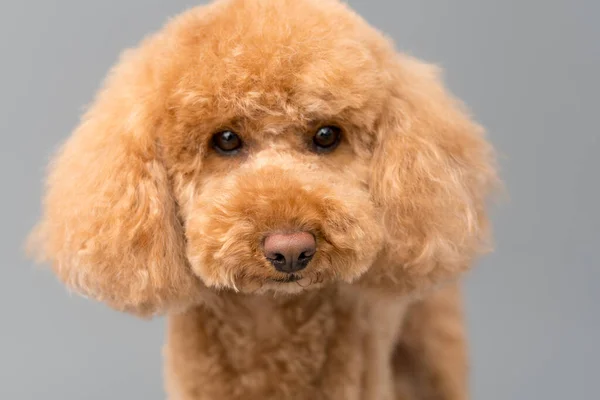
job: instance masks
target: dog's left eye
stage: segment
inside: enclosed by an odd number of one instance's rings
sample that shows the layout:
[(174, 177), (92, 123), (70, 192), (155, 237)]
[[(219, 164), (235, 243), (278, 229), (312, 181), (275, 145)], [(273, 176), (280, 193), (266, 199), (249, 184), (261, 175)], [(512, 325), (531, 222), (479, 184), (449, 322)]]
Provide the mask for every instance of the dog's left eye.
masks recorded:
[(240, 137), (235, 133), (231, 131), (227, 130), (218, 133), (213, 136), (212, 141), (213, 147), (218, 151), (223, 154), (230, 155), (236, 154), (242, 147), (243, 143)]
[(334, 150), (339, 144), (341, 137), (341, 128), (334, 126), (324, 126), (318, 130), (313, 138), (313, 142), (315, 147), (318, 152), (329, 152)]

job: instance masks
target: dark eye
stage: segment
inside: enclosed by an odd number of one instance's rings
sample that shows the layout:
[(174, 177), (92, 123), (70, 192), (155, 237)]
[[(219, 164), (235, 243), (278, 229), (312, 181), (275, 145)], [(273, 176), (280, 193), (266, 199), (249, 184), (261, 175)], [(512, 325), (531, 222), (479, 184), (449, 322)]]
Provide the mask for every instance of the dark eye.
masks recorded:
[(223, 154), (230, 155), (236, 154), (241, 148), (243, 143), (240, 137), (235, 133), (231, 131), (223, 131), (214, 135), (212, 139), (213, 147), (218, 151)]
[(322, 152), (326, 152), (333, 151), (338, 145), (340, 141), (341, 137), (341, 129), (337, 127), (333, 126), (324, 126), (318, 130), (313, 138), (313, 142), (315, 146), (317, 151)]

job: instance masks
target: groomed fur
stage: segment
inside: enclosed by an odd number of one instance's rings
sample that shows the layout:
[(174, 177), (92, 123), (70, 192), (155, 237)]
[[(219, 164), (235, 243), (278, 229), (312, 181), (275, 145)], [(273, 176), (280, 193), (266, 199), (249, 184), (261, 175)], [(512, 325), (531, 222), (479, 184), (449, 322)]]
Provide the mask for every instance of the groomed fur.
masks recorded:
[[(456, 296), (427, 297), (431, 290), (454, 280), (486, 249), (488, 230), (485, 201), (496, 180), (491, 148), (462, 105), (445, 91), (436, 68), (396, 52), (390, 42), (342, 4), (332, 0), (224, 0), (186, 12), (122, 57), (95, 101), (51, 165), (42, 219), (29, 244), (69, 287), (121, 310), (141, 315), (171, 313), (168, 374), (172, 396), (183, 399), (224, 398), (392, 398), (407, 389), (391, 383), (404, 369), (386, 365), (398, 345), (420, 357), (414, 381), (432, 388), (410, 388), (415, 393), (438, 393), (439, 397), (419, 395), (415, 398), (463, 398), (464, 354), (461, 334), (430, 342), (460, 349), (436, 363), (426, 341), (402, 340), (403, 320), (414, 337), (416, 331), (460, 324), (460, 313), (444, 309), (460, 309)], [(268, 233), (297, 230), (311, 231), (317, 239), (318, 253), (296, 282), (285, 283), (285, 275), (274, 270), (262, 253), (262, 242)], [(241, 336), (245, 367), (231, 366), (204, 371), (203, 363), (219, 364), (233, 342), (216, 351), (211, 343), (228, 343), (216, 327), (229, 327)], [(275, 336), (298, 342), (289, 348), (273, 343), (278, 364), (263, 363), (270, 351), (244, 352), (266, 338), (257, 333), (265, 324), (283, 325)], [(323, 125), (339, 125), (344, 135), (338, 148), (330, 154), (315, 153), (311, 147), (312, 135)], [(211, 147), (211, 135), (224, 129), (234, 130), (245, 142), (241, 153), (223, 157)], [(423, 300), (404, 318), (410, 297), (419, 292)], [(236, 390), (222, 388), (230, 378), (241, 382)], [(308, 360), (294, 368), (287, 357)], [(327, 376), (315, 383), (318, 371)]]

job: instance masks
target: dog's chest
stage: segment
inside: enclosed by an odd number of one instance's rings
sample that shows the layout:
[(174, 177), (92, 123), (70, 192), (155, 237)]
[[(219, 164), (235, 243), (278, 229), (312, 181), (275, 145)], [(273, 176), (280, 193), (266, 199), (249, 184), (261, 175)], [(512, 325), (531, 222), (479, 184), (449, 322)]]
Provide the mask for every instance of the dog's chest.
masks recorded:
[(217, 310), (199, 309), (181, 316), (171, 318), (167, 356), (168, 390), (172, 399), (338, 399), (357, 400), (377, 398), (384, 399), (391, 393), (391, 374), (389, 361), (402, 316), (402, 302), (386, 301), (342, 290), (335, 290), (327, 293), (313, 293), (290, 301), (274, 302), (262, 298), (242, 297), (230, 298), (230, 303)]

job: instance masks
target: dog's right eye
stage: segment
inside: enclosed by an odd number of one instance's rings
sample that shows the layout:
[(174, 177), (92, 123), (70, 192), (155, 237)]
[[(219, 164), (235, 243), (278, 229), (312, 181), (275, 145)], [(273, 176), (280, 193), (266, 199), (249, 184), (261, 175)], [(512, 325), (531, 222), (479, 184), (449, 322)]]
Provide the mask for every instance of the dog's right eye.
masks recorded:
[(212, 143), (214, 148), (219, 152), (226, 155), (233, 155), (237, 153), (242, 147), (243, 143), (240, 137), (235, 133), (231, 131), (227, 130), (215, 134), (212, 138)]

